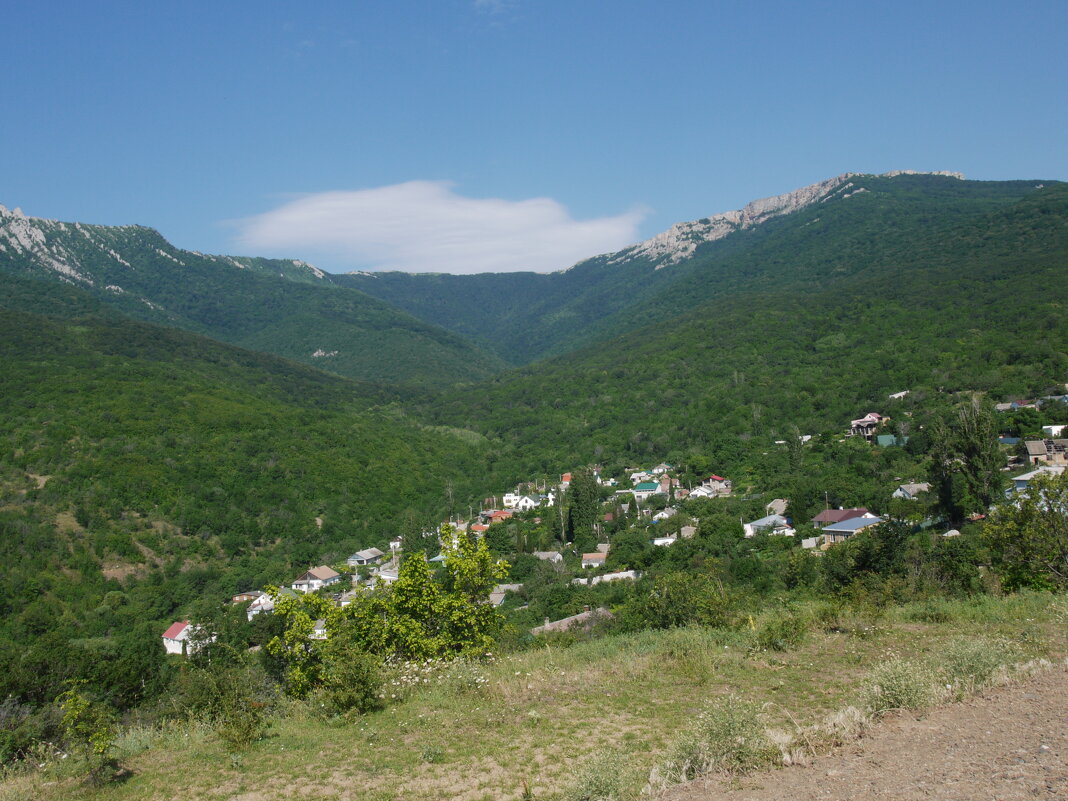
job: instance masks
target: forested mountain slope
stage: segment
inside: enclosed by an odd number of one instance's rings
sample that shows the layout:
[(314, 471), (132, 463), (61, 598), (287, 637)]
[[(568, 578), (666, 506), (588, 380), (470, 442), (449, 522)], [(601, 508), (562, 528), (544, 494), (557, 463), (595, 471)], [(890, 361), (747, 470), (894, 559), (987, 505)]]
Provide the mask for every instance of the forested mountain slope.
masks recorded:
[[(1068, 275), (1068, 185), (1043, 188), (997, 210), (922, 226), (885, 212), (879, 234), (875, 220), (853, 238), (824, 241), (819, 222), (783, 218), (754, 233), (781, 255), (779, 265), (744, 254), (719, 265), (730, 292), (695, 286), (686, 298), (664, 295), (649, 300), (630, 320), (648, 324), (581, 350), (505, 374), (434, 405), (441, 422), (471, 421), (532, 470), (552, 460), (564, 441), (577, 461), (639, 460), (701, 451), (711, 458), (736, 449), (740, 441), (840, 429), (868, 411), (884, 411), (902, 419), (909, 408), (937, 403), (937, 394), (979, 389), (999, 398), (1060, 387), (1068, 377), (1068, 324), (1064, 292)], [(886, 395), (906, 389), (913, 390), (907, 401), (894, 406)], [(808, 241), (808, 249), (789, 250), (786, 243)], [(693, 305), (694, 309), (678, 317), (671, 311)], [(776, 279), (787, 272), (796, 278), (791, 284)], [(846, 212), (860, 215), (858, 203)]]
[(175, 248), (153, 229), (137, 226), (108, 227), (30, 218), (0, 207), (0, 281), (13, 274), (58, 280), (76, 285), (130, 317), (194, 331), (221, 341), (290, 358), (349, 377), (401, 383), (442, 383), (486, 377), (504, 364), (452, 332), (421, 321), (359, 291), (335, 285), (329, 276), (303, 262), (205, 255)]
[(712, 299), (753, 291), (811, 292), (866, 269), (898, 268), (924, 256), (912, 249), (914, 242), (1016, 202), (1044, 184), (1039, 181), (980, 182), (947, 175), (918, 174), (844, 175), (794, 192), (749, 204), (745, 209), (678, 225), (658, 236), (616, 253), (590, 258), (565, 271), (546, 275), (515, 273), (464, 276), (358, 273), (335, 277), (423, 318), (468, 336), (516, 364), (526, 363), (682, 314)]
[[(158, 625), (195, 600), (217, 605), (234, 592), (287, 580), (312, 565), (333, 561), (370, 544), (383, 545), (402, 519), (431, 520), (444, 513), (448, 485), (462, 499), (471, 494), (484, 446), (476, 435), (430, 429), (406, 417), (395, 405), (414, 399), (410, 393), (335, 377), (292, 362), (217, 343), (190, 333), (135, 321), (98, 308), (95, 300), (76, 288), (10, 276), (0, 303), (0, 398), (0, 553), (5, 585), (0, 633), (4, 654), (48, 631), (61, 641), (110, 636), (147, 622), (154, 632), (149, 643), (158, 648)], [(58, 651), (48, 671), (65, 670)]]

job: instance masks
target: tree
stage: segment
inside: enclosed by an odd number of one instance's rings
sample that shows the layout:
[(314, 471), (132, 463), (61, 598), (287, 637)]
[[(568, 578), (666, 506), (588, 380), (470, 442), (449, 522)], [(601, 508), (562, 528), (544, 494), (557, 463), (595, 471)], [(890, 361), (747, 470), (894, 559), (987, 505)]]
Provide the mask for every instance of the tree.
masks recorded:
[(981, 403), (977, 397), (970, 402), (961, 406), (948, 424), (936, 420), (931, 429), (932, 480), (938, 495), (941, 508), (951, 519), (960, 521), (971, 513), (984, 512), (1001, 497), (1002, 483), (1000, 469), (1004, 461), (999, 448), (997, 427), (993, 412)]
[(984, 535), (991, 549), (994, 565), (999, 569), (1006, 587), (1010, 589), (1029, 587), (1044, 589), (1068, 589), (1068, 471), (1059, 476), (1039, 476), (1032, 480), (1027, 490), (1017, 495), (1013, 502), (1004, 504), (995, 510), (984, 529)]
[(599, 489), (592, 471), (585, 468), (574, 473), (566, 495), (568, 504), (567, 515), (567, 530), (568, 538), (579, 553), (592, 551), (596, 544), (594, 529), (600, 507), (599, 498)]

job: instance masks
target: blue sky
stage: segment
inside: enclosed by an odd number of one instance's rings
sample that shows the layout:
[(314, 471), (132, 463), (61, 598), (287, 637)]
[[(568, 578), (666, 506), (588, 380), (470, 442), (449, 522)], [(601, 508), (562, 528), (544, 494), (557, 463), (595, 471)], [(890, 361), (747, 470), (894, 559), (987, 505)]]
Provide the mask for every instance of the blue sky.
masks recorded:
[(0, 32), (5, 68), (0, 84), (0, 203), (36, 216), (110, 224), (140, 223), (157, 228), (177, 246), (209, 252), (300, 257), (333, 271), (387, 267), (455, 271), (565, 268), (575, 260), (649, 237), (678, 221), (699, 218), (848, 171), (955, 170), (977, 179), (1068, 178), (1068, 61), (1064, 48), (1068, 3), (633, 2), (629, 0), (479, 0), (141, 3), (7, 3)]

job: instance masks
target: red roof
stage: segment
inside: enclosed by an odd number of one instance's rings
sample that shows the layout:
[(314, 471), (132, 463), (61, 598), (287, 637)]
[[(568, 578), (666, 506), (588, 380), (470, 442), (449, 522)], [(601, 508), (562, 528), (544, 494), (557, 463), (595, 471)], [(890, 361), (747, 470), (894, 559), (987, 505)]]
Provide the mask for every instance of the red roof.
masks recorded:
[(726, 479), (717, 475), (712, 475), (711, 477), (710, 475), (710, 480), (717, 481), (725, 481)]
[(570, 482), (572, 478), (572, 474), (570, 472), (563, 474), (561, 478), (562, 482), (566, 482), (568, 483)]
[(188, 621), (180, 621), (174, 623), (164, 632), (163, 637), (167, 639), (175, 639), (190, 625)]

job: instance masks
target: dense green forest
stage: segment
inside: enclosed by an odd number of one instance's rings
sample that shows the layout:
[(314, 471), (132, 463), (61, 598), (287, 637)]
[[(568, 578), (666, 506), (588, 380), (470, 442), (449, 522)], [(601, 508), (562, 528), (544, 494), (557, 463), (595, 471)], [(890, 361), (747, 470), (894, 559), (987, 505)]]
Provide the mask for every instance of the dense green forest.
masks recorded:
[(789, 294), (808, 295), (855, 276), (876, 272), (926, 269), (939, 263), (929, 253), (940, 241), (997, 243), (998, 233), (977, 234), (989, 215), (1058, 182), (1019, 181), (983, 182), (931, 175), (865, 176), (852, 176), (849, 183), (819, 202), (702, 245), (680, 262), (665, 265), (632, 248), (583, 261), (567, 270), (546, 275), (519, 273), (460, 276), (392, 273), (359, 273), (335, 277), (420, 317), (468, 336), (515, 364), (523, 364), (670, 319), (718, 299), (733, 298), (732, 306), (750, 306), (754, 314)]
[(348, 377), (394, 383), (428, 384), (482, 378), (503, 367), (503, 362), (443, 328), (423, 322), (357, 290), (335, 285), (328, 276), (300, 262), (205, 255), (175, 248), (156, 231), (140, 226), (111, 227), (61, 223), (0, 213), (0, 273), (75, 283), (104, 303), (133, 318), (178, 327), (228, 343), (283, 356)]
[[(1064, 275), (1068, 257), (1068, 186), (1041, 190), (1000, 210), (928, 233), (914, 230), (893, 249), (873, 238), (869, 249), (888, 248), (874, 264), (830, 279), (799, 262), (797, 269), (812, 279), (808, 292), (770, 288), (735, 292), (672, 317), (668, 298), (659, 301), (659, 321), (584, 349), (495, 377), (480, 386), (457, 388), (427, 410), (445, 425), (468, 421), (529, 471), (543, 470), (558, 457), (558, 442), (565, 442), (576, 462), (687, 459), (689, 454), (713, 454), (713, 469), (731, 470), (741, 442), (785, 439), (792, 431), (808, 434), (847, 429), (849, 420), (874, 410), (890, 415), (908, 430), (910, 416), (946, 406), (956, 393), (981, 391), (996, 399), (1059, 392), (1068, 373), (1068, 320), (1064, 313)], [(890, 401), (887, 395), (907, 389), (912, 392), (903, 401)], [(838, 274), (833, 262), (820, 268)]]
[[(187, 333), (135, 321), (95, 308), (95, 301), (73, 288), (12, 278), (0, 306), (0, 328), (4, 365), (0, 378), (0, 544), (4, 591), (0, 627), (5, 683), (0, 693), (50, 702), (66, 677), (86, 674), (127, 706), (143, 694), (110, 673), (158, 648), (160, 627), (199, 601), (215, 608), (236, 591), (287, 581), (312, 564), (335, 561), (366, 545), (384, 546), (404, 514), (421, 521), (433, 519), (445, 507), (447, 490), (464, 499), (473, 494), (482, 445), (477, 435), (431, 429), (408, 420), (394, 405), (411, 399), (410, 391), (352, 382), (274, 357), (227, 346)], [(140, 683), (142, 666), (129, 666), (129, 682)], [(33, 305), (38, 313), (13, 309)]]

